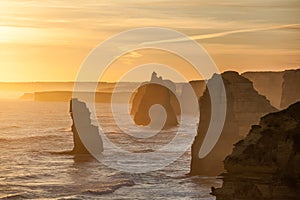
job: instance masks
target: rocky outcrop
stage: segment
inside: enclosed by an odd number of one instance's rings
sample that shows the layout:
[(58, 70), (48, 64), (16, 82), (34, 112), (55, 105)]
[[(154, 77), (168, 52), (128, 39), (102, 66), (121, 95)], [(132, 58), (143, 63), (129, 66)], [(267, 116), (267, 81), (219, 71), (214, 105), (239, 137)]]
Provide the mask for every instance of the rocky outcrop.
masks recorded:
[[(199, 158), (198, 154), (209, 126), (211, 114), (211, 101), (209, 91), (207, 88), (199, 101), (200, 111), (200, 118), (197, 136), (196, 136), (192, 146), (191, 175), (217, 175), (223, 172), (224, 168), (223, 161), (227, 155), (231, 153), (233, 148), (233, 144), (240, 140), (246, 135), (252, 124), (258, 123), (260, 117), (267, 113), (272, 112), (276, 110), (265, 97), (259, 94), (253, 87), (252, 82), (235, 72), (229, 71), (221, 74), (225, 86), (227, 103), (227, 111), (224, 126), (221, 134), (216, 144), (207, 156), (201, 159)], [(208, 81), (208, 84), (212, 83), (218, 75), (214, 75), (213, 78)]]
[(253, 82), (253, 85), (256, 90), (262, 95), (266, 96), (266, 97), (274, 107), (280, 109), (281, 99), (282, 90), (283, 76), (284, 72), (282, 71), (280, 72), (246, 72), (241, 75)]
[[(90, 112), (85, 103), (80, 101), (77, 99), (72, 99), (70, 102), (70, 113), (72, 120), (72, 124), (71, 129), (73, 133), (73, 140), (74, 146), (72, 151), (70, 152), (73, 154), (89, 154), (90, 156), (90, 152), (83, 143), (82, 141), (83, 139), (94, 147), (98, 147), (93, 149), (93, 153), (101, 153), (103, 150), (103, 144), (97, 127), (91, 124)], [(81, 134), (79, 137), (79, 131), (84, 134)], [(76, 120), (74, 116), (74, 115), (76, 114)]]
[(285, 110), (278, 112), (269, 114), (261, 118), (259, 125), (253, 125), (249, 133), (245, 139), (238, 142), (235, 146), (232, 154), (227, 157), (224, 162), (225, 168), (227, 172), (223, 176), (223, 187), (216, 189), (212, 188), (212, 194), (221, 200), (250, 200), (254, 199), (263, 200), (280, 200), (299, 199), (300, 195), (300, 101), (289, 107)]
[(300, 100), (300, 69), (296, 69), (298, 70), (286, 70), (284, 73), (283, 79), (284, 79), (282, 87), (281, 104), (281, 108), (285, 108), (294, 103)]
[(160, 115), (161, 115), (160, 111), (152, 113), (152, 122), (150, 116), (150, 109), (153, 105), (158, 104), (164, 107), (166, 114), (166, 120), (163, 127), (167, 128), (169, 127), (176, 126), (178, 123), (176, 115), (176, 111), (179, 107), (179, 104), (174, 93), (176, 89), (174, 83), (168, 80), (164, 80), (160, 77), (158, 78), (155, 72), (153, 72), (150, 83), (145, 83), (139, 88), (132, 101), (131, 115), (134, 115), (134, 122), (138, 125), (149, 125), (150, 123), (155, 126), (156, 123), (160, 124)]
[(190, 87), (192, 88), (198, 101), (200, 97), (201, 96), (202, 96), (204, 91), (206, 87), (206, 84), (204, 80), (199, 80), (197, 81), (193, 80), (195, 81), (191, 81), (188, 83), (184, 83), (181, 88), (181, 92), (180, 96), (181, 102), (181, 106), (183, 106), (183, 108), (182, 109), (186, 112), (183, 114), (191, 114), (191, 115), (195, 114), (195, 108), (193, 103), (194, 99), (192, 99), (193, 97), (190, 93)]

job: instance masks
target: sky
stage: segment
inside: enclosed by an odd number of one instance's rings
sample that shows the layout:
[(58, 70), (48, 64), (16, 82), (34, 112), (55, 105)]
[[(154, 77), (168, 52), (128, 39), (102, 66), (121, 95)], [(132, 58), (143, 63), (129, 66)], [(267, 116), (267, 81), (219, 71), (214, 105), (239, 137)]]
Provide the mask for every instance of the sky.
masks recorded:
[[(281, 1), (277, 0), (254, 0), (250, 1), (240, 0), (226, 0), (222, 1), (208, 0), (192, 0), (188, 1), (176, 0), (113, 0), (109, 1), (101, 0), (48, 1), (28, 0), (0, 0), (0, 82), (68, 81), (74, 81), (83, 62), (92, 50), (98, 45), (114, 35), (134, 28), (151, 27), (163, 27), (173, 29), (187, 35), (205, 48), (216, 64), (220, 72), (234, 70), (239, 72), (252, 71), (277, 71), (296, 68), (300, 68), (300, 0)], [(202, 78), (192, 68), (190, 64), (169, 53), (152, 50), (141, 50), (126, 54), (111, 64), (109, 70), (101, 77), (102, 81), (117, 81), (129, 70), (135, 66), (148, 63), (159, 63), (166, 64), (185, 74), (189, 80)], [(173, 74), (163, 70), (159, 71), (158, 67), (154, 64), (146, 70), (141, 70), (130, 76), (129, 81), (141, 81), (149, 79), (151, 71), (158, 70), (160, 75), (170, 79), (176, 78)], [(176, 37), (171, 39), (176, 41)]]

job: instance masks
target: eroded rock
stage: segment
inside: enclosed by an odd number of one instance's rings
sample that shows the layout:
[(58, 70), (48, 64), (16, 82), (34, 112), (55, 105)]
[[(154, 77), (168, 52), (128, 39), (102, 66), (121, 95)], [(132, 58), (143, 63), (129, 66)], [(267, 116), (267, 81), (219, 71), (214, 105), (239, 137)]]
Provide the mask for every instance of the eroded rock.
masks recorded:
[[(96, 154), (100, 154), (103, 150), (103, 143), (100, 135), (99, 134), (98, 127), (92, 125), (90, 116), (91, 114), (87, 106), (84, 102), (80, 101), (77, 99), (72, 99), (70, 102), (70, 113), (72, 120), (72, 124), (71, 129), (73, 133), (73, 140), (74, 146), (71, 152), (73, 154), (89, 154), (93, 153)], [(87, 149), (83, 142), (84, 139), (85, 143), (86, 144), (90, 144), (93, 148)], [(80, 136), (79, 134), (79, 130), (81, 134)], [(76, 118), (73, 116), (76, 115)]]
[(150, 109), (153, 105), (157, 104), (163, 106), (166, 113), (166, 118), (165, 122), (163, 126), (165, 128), (176, 126), (178, 123), (176, 115), (176, 109), (178, 113), (178, 108), (180, 108), (179, 103), (176, 98), (175, 94), (176, 88), (174, 83), (168, 80), (164, 80), (160, 77), (158, 78), (155, 72), (153, 72), (150, 83), (145, 83), (141, 86), (139, 88), (132, 101), (131, 115), (134, 115), (134, 122), (138, 125), (150, 125), (150, 121), (153, 126), (156, 124), (160, 124), (161, 118), (162, 113), (158, 110), (154, 110), (152, 113), (152, 122), (150, 115)]
[[(233, 148), (233, 144), (243, 138), (247, 133), (251, 126), (259, 121), (260, 117), (267, 113), (272, 112), (276, 110), (265, 97), (261, 95), (254, 89), (251, 81), (240, 75), (236, 72), (229, 71), (221, 74), (225, 86), (227, 103), (227, 109), (224, 127), (219, 139), (214, 147), (206, 157), (200, 159), (198, 155), (209, 125), (211, 116), (211, 101), (209, 91), (207, 87), (199, 101), (200, 111), (200, 118), (197, 136), (196, 136), (192, 146), (191, 175), (218, 175), (224, 171), (223, 161), (227, 155), (231, 153)], [(216, 80), (215, 77), (221, 75), (214, 75), (214, 77), (208, 81), (208, 84)], [(222, 94), (220, 92), (220, 99)]]
[(253, 125), (247, 137), (236, 144), (232, 153), (224, 161), (225, 168), (227, 172), (223, 176), (223, 188), (213, 189), (212, 194), (221, 200), (232, 200), (241, 199), (245, 200), (260, 199), (266, 200), (299, 199), (300, 193), (300, 101), (289, 107), (285, 110), (279, 112), (268, 114), (261, 118), (259, 125)]

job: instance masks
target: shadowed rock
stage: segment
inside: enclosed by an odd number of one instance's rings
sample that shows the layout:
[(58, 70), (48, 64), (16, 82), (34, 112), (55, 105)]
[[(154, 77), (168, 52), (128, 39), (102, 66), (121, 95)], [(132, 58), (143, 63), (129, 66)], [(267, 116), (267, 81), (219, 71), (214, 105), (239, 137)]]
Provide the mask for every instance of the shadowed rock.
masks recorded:
[[(72, 120), (73, 123), (71, 128), (73, 133), (73, 141), (74, 145), (73, 149), (70, 153), (77, 154), (89, 154), (93, 153), (98, 154), (102, 152), (103, 150), (103, 144), (97, 127), (91, 124), (90, 113), (90, 112), (85, 103), (80, 101), (77, 99), (72, 99), (70, 102), (70, 113)], [(89, 143), (92, 147), (96, 147), (88, 150), (84, 144), (83, 143), (83, 139), (86, 143)], [(76, 114), (76, 120), (74, 116), (74, 115)], [(79, 130), (81, 134), (79, 137)]]
[[(200, 118), (197, 136), (196, 136), (192, 146), (191, 175), (196, 175), (200, 174), (205, 175), (217, 175), (223, 172), (224, 167), (222, 162), (227, 155), (231, 153), (234, 143), (241, 139), (246, 135), (252, 124), (257, 123), (260, 117), (265, 114), (276, 110), (265, 97), (259, 94), (253, 87), (252, 82), (235, 72), (229, 71), (221, 74), (224, 84), (226, 92), (227, 108), (226, 116), (224, 126), (221, 134), (216, 144), (208, 155), (201, 160), (198, 155), (210, 123), (211, 113), (211, 101), (209, 91), (207, 88), (199, 101), (200, 113)], [(218, 75), (214, 75), (208, 82), (208, 84), (213, 84)], [(222, 94), (220, 92), (220, 99)]]
[(232, 153), (226, 157), (224, 163), (227, 173), (224, 174), (222, 188), (213, 189), (212, 194), (221, 200), (235, 200), (239, 199), (248, 200), (256, 199), (263, 200), (282, 200), (299, 199), (300, 193), (300, 102), (297, 102), (285, 110), (278, 112), (269, 114), (261, 118), (259, 125), (253, 125), (249, 133), (245, 139), (240, 141), (236, 144)]
[[(131, 114), (134, 115), (134, 122), (138, 125), (149, 125), (150, 123), (155, 126), (155, 124), (160, 124), (160, 119), (161, 113), (157, 111), (154, 111), (152, 117), (152, 122), (150, 116), (150, 109), (153, 105), (157, 104), (162, 105), (166, 113), (166, 120), (163, 127), (166, 128), (178, 125), (178, 123), (175, 110), (179, 108), (179, 104), (174, 93), (176, 89), (174, 83), (168, 80), (164, 80), (160, 77), (158, 78), (155, 72), (153, 72), (151, 80), (148, 84), (144, 83), (138, 90), (133, 99), (132, 102)], [(166, 88), (169, 87), (170, 89)]]

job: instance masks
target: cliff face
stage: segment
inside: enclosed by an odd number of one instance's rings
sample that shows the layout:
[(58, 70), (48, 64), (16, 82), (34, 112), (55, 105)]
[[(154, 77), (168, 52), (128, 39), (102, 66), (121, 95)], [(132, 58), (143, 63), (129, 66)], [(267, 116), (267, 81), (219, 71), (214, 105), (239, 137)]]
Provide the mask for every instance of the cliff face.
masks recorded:
[[(150, 123), (155, 126), (156, 124), (160, 124), (161, 116), (160, 118), (161, 113), (158, 111), (153, 112), (152, 120), (155, 120), (151, 122), (150, 113), (150, 109), (153, 105), (158, 104), (164, 107), (166, 114), (166, 120), (164, 126), (166, 128), (178, 125), (176, 114), (176, 112), (180, 112), (180, 107), (175, 95), (175, 84), (170, 81), (166, 80), (162, 80), (162, 78), (157, 78), (155, 71), (152, 75), (151, 81), (147, 84), (143, 85), (139, 88), (132, 101), (131, 114), (134, 115), (134, 122), (138, 125), (149, 125)], [(171, 89), (169, 89), (163, 86), (167, 86)]]
[(213, 189), (212, 194), (221, 200), (230, 200), (241, 199), (245, 200), (260, 199), (269, 200), (267, 199), (280, 200), (299, 199), (300, 193), (300, 102), (297, 102), (285, 110), (278, 112), (269, 114), (261, 118), (259, 125), (254, 125), (245, 139), (240, 141), (236, 144), (232, 154), (225, 159), (224, 163), (227, 173), (224, 174), (222, 188)]
[[(83, 139), (90, 144), (94, 145), (94, 147), (100, 147), (96, 149), (93, 149), (93, 153), (101, 153), (103, 150), (103, 144), (100, 136), (99, 135), (98, 128), (95, 126), (91, 124), (90, 113), (90, 112), (85, 103), (80, 101), (77, 99), (72, 99), (70, 102), (70, 113), (72, 120), (72, 124), (71, 129), (73, 133), (73, 141), (74, 145), (73, 149), (70, 153), (77, 154), (90, 154), (90, 153), (84, 145), (82, 141), (82, 139)], [(79, 131), (84, 134), (80, 138), (78, 131)], [(74, 112), (76, 115), (76, 120), (74, 117)], [(75, 123), (75, 119), (76, 121), (78, 123)]]
[[(95, 98), (92, 98), (91, 94), (94, 94), (91, 92), (83, 92), (63, 91), (45, 91), (43, 92), (35, 92), (33, 95), (34, 100), (37, 101), (46, 101), (53, 102), (51, 101), (58, 102), (68, 102), (71, 100), (73, 95), (78, 96), (84, 97), (85, 100), (89, 102), (106, 103), (111, 103), (112, 99), (112, 93), (110, 92), (94, 92)], [(125, 92), (120, 93), (120, 92), (116, 94), (118, 98), (116, 102), (123, 103), (127, 103), (127, 93)]]
[[(276, 111), (276, 109), (270, 105), (269, 101), (263, 96), (259, 95), (257, 91), (253, 87), (252, 82), (235, 72), (225, 72), (221, 74), (225, 86), (227, 102), (227, 109), (224, 127), (219, 139), (213, 149), (206, 157), (199, 159), (198, 154), (208, 128), (210, 122), (211, 110), (211, 102), (208, 89), (207, 88), (199, 101), (200, 111), (200, 118), (197, 137), (196, 136), (192, 146), (191, 175), (195, 175), (199, 174), (204, 175), (218, 175), (223, 172), (224, 168), (223, 161), (227, 155), (231, 153), (233, 148), (233, 144), (244, 137), (246, 135), (252, 124), (257, 123), (260, 117), (269, 112)], [(213, 80), (214, 76), (209, 82)]]
[(284, 72), (284, 74), (283, 79), (284, 79), (282, 87), (281, 104), (281, 108), (285, 108), (292, 104), (293, 103), (300, 100), (300, 69), (296, 69), (298, 70), (288, 70)]
[(193, 98), (190, 93), (190, 87), (192, 88), (195, 93), (197, 100), (199, 100), (200, 96), (202, 96), (204, 91), (206, 87), (206, 84), (204, 80), (199, 80), (197, 81), (190, 81), (189, 83), (185, 83), (182, 85), (180, 97), (181, 99), (183, 108), (182, 108), (185, 112), (185, 114), (195, 114), (195, 108), (193, 102)]
[(241, 75), (253, 82), (253, 85), (256, 90), (262, 95), (266, 96), (266, 98), (271, 101), (270, 102), (273, 106), (279, 109), (280, 108), (281, 100), (282, 89), (283, 77), (284, 72), (246, 72)]

